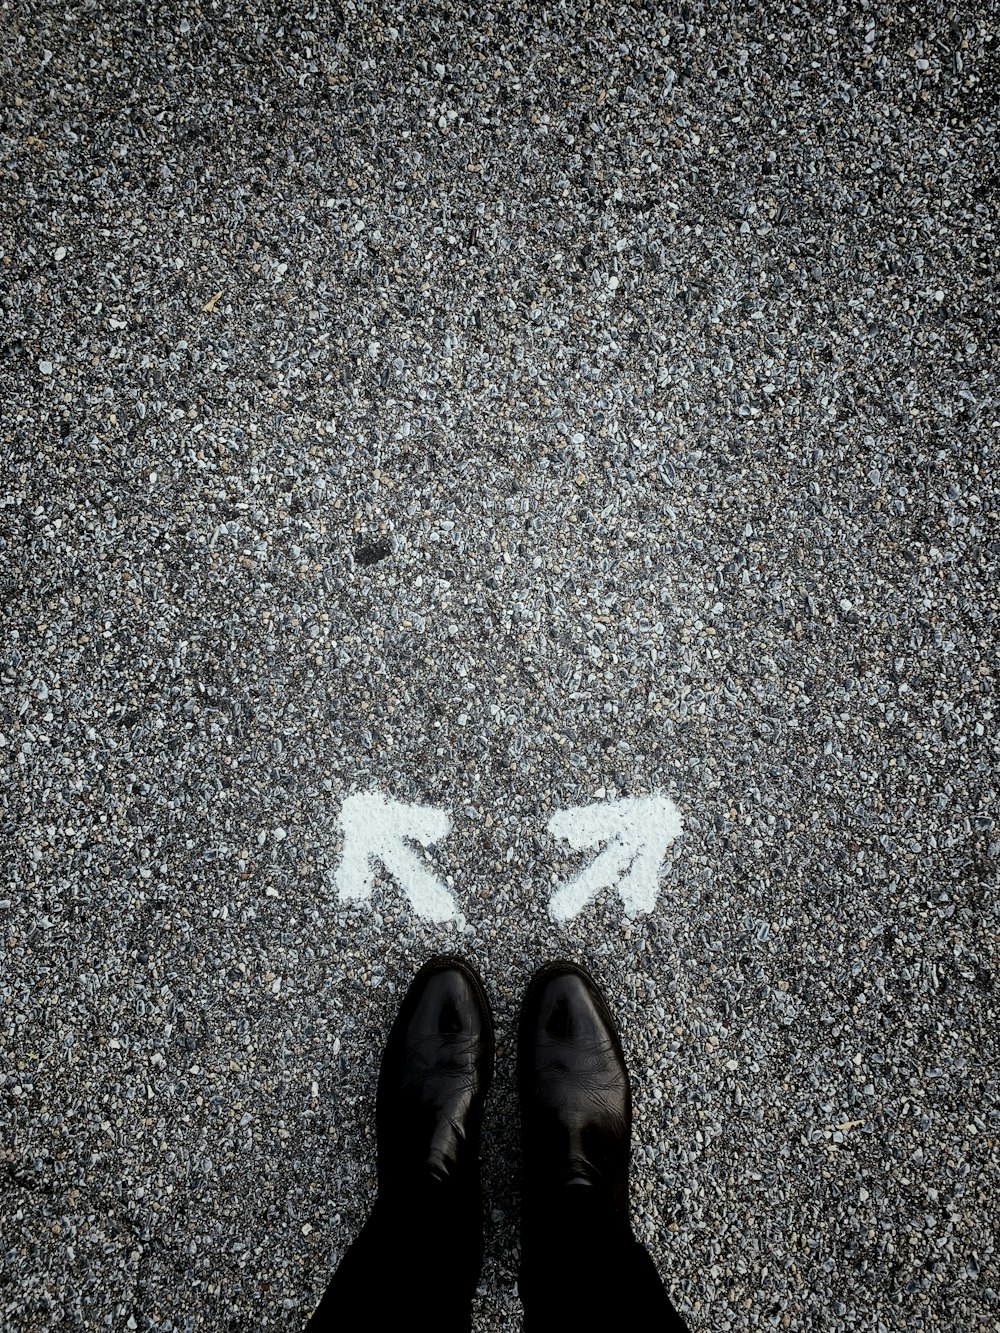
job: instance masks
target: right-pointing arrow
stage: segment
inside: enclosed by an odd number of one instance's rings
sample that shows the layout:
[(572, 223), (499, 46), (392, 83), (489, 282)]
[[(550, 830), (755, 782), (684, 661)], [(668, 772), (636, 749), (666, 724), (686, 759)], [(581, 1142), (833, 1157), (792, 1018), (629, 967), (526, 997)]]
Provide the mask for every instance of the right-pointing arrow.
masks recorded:
[(335, 878), (341, 901), (368, 900), (373, 889), (375, 861), (380, 862), (399, 883), (419, 916), (435, 921), (449, 920), (455, 913), (455, 901), (448, 890), (407, 844), (409, 839), (429, 847), (450, 833), (453, 821), (445, 811), (433, 807), (397, 802), (373, 791), (353, 794), (344, 801), (340, 817), (344, 838), (344, 853)]
[(660, 867), (667, 848), (682, 831), (682, 818), (676, 805), (666, 796), (652, 795), (557, 811), (549, 821), (548, 831), (555, 836), (567, 840), (575, 850), (602, 849), (574, 878), (559, 887), (550, 901), (549, 910), (553, 918), (560, 921), (574, 917), (604, 888), (616, 887), (628, 916), (653, 911), (658, 893)]

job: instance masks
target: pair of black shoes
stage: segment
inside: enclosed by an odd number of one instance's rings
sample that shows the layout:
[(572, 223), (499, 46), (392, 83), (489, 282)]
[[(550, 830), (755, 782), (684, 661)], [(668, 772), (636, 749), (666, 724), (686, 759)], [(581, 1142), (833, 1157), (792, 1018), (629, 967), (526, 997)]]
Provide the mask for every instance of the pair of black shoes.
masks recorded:
[[(402, 1002), (383, 1055), (377, 1095), (378, 1196), (363, 1229), (345, 1253), (309, 1325), (309, 1333), (351, 1333), (431, 1327), (438, 1333), (469, 1333), (483, 1254), (483, 1219), (478, 1150), (484, 1107), (494, 1070), (494, 1027), (480, 977), (467, 962), (440, 955), (421, 968)], [(606, 1002), (589, 974), (575, 964), (560, 962), (544, 965), (531, 980), (522, 1005), (517, 1056), (523, 1166), (518, 1284), (526, 1333), (605, 1333), (611, 1327), (685, 1333), (652, 1260), (631, 1229), (627, 1205), (632, 1096), (620, 1041)]]
[[(605, 1000), (591, 977), (575, 964), (560, 962), (543, 965), (529, 984), (521, 1010), (517, 1057), (525, 1207), (568, 1186), (590, 1186), (628, 1226), (628, 1176), (631, 1118), (630, 1085), (619, 1036)], [(493, 1021), (480, 977), (468, 963), (454, 956), (436, 956), (420, 969), (403, 1001), (385, 1047), (377, 1093), (378, 1192), (384, 1199), (442, 1186), (479, 1198), (479, 1143), (484, 1104), (494, 1073)]]

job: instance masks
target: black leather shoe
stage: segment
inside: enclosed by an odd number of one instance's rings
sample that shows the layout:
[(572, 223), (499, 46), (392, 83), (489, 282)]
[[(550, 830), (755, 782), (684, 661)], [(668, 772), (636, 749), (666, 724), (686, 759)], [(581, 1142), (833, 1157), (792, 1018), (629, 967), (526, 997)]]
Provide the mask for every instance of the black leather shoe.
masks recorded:
[(605, 1196), (628, 1222), (628, 1172), (632, 1110), (629, 1079), (619, 1036), (607, 1005), (595, 982), (584, 969), (567, 961), (545, 964), (533, 977), (523, 1001), (519, 1033), (518, 1066), (525, 1201), (569, 1185), (590, 1185)]
[(454, 956), (435, 956), (420, 969), (404, 997), (386, 1044), (378, 1084), (376, 1115), (379, 1191), (382, 1198), (439, 1183), (479, 1191), (479, 1137), (485, 1098), (494, 1074), (494, 1042), (492, 1018), (480, 978), (471, 966)]

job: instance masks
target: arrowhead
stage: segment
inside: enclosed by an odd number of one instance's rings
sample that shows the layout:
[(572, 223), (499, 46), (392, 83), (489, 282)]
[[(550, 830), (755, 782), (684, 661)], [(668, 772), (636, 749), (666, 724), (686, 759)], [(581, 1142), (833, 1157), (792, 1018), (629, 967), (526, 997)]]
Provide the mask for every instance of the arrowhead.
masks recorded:
[(344, 836), (344, 852), (335, 880), (340, 901), (363, 901), (369, 898), (373, 887), (375, 862), (379, 862), (400, 884), (417, 915), (433, 921), (444, 921), (455, 915), (455, 902), (449, 891), (415, 854), (409, 843), (415, 841), (426, 847), (436, 843), (450, 832), (453, 823), (445, 811), (435, 808), (392, 801), (377, 792), (353, 793), (345, 801), (341, 810), (340, 821)]
[(678, 836), (682, 827), (681, 813), (670, 799), (658, 794), (557, 811), (548, 822), (549, 833), (568, 841), (575, 851), (603, 847), (599, 854), (572, 879), (558, 888), (549, 905), (550, 914), (559, 922), (575, 917), (603, 888), (615, 887), (621, 898), (627, 916), (653, 911), (658, 893), (660, 867), (667, 848)]

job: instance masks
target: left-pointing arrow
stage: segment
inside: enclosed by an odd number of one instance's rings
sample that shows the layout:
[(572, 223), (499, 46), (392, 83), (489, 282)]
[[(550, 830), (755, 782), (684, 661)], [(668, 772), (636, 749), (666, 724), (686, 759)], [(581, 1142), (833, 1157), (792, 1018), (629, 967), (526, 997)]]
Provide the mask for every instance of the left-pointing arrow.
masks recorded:
[(352, 793), (345, 801), (339, 817), (344, 838), (343, 856), (334, 879), (340, 901), (360, 901), (369, 899), (373, 886), (376, 861), (398, 881), (417, 915), (433, 921), (444, 921), (455, 915), (455, 901), (450, 892), (426, 866), (407, 843), (414, 842), (426, 847), (438, 842), (450, 832), (453, 822), (445, 811), (432, 807), (401, 803), (387, 798), (377, 792)]

